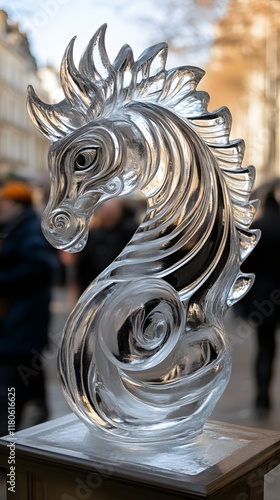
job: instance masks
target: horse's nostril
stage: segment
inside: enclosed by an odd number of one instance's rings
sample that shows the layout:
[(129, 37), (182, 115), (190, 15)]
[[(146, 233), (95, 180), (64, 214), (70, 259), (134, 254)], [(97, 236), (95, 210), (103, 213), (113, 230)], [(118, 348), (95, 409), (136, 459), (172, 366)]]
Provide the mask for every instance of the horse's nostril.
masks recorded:
[(50, 219), (49, 226), (51, 230), (67, 231), (69, 228), (71, 223), (71, 219), (70, 215), (64, 212), (59, 212), (61, 213), (56, 214)]
[(60, 245), (64, 245), (70, 239), (74, 236), (77, 230), (77, 223), (75, 215), (69, 211), (60, 209), (58, 210), (54, 210), (49, 213), (46, 211), (42, 219), (42, 229), (45, 236), (48, 240), (54, 246)]
[(47, 240), (55, 247), (62, 250), (64, 249), (71, 252), (75, 252), (79, 251), (84, 247), (86, 240), (86, 221), (82, 218), (78, 217), (74, 212), (62, 208), (51, 211), (50, 213), (46, 210), (42, 219), (42, 230)]

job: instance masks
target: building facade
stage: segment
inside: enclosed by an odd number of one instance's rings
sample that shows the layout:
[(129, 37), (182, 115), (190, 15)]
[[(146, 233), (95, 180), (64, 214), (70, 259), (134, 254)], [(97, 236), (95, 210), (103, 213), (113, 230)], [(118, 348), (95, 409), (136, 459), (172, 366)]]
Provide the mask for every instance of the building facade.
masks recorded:
[(246, 146), (244, 164), (255, 164), (257, 173), (256, 186), (276, 177), (280, 177), (280, 28), (280, 2), (275, 0), (229, 0), (227, 15), (216, 25), (216, 37), (212, 51), (212, 56), (206, 70), (206, 75), (203, 80), (204, 88), (211, 94), (210, 109), (215, 109), (225, 104), (231, 111), (233, 118), (231, 138), (242, 137), (245, 141)]
[(47, 177), (47, 155), (49, 143), (35, 128), (29, 118), (26, 107), (27, 86), (31, 83), (44, 101), (48, 102), (48, 94), (42, 85), (38, 72), (35, 60), (30, 51), (28, 40), (26, 35), (20, 32), (17, 24), (10, 24), (6, 11), (0, 10), (0, 180), (12, 175), (32, 178)]

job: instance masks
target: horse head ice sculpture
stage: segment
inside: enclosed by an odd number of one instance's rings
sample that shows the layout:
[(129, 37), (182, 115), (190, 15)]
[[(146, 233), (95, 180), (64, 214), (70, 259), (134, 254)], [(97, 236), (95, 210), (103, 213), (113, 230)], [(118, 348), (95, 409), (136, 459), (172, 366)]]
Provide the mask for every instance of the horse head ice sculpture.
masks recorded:
[(135, 61), (130, 46), (124, 45), (112, 64), (105, 50), (104, 36), (106, 28), (105, 24), (94, 35), (84, 53), (77, 70), (73, 60), (73, 39), (66, 50), (61, 67), (61, 79), (65, 100), (53, 105), (43, 103), (30, 87), (27, 106), (33, 123), (50, 140), (49, 163), (51, 182), (50, 199), (43, 216), (42, 225), (46, 237), (55, 247), (72, 252), (80, 251), (86, 242), (88, 221), (96, 207), (109, 198), (141, 192), (147, 200), (146, 214), (137, 231), (119, 256), (84, 292), (66, 323), (59, 351), (59, 372), (68, 403), (80, 418), (92, 429), (110, 438), (154, 442), (180, 436), (193, 437), (199, 433), (227, 384), (230, 374), (231, 363), (223, 321), (227, 308), (242, 297), (252, 284), (253, 276), (241, 274), (240, 265), (256, 244), (259, 236), (258, 231), (249, 229), (258, 203), (249, 201), (255, 174), (253, 166), (242, 168), (244, 145), (242, 140), (229, 140), (231, 117), (226, 107), (208, 113), (209, 94), (195, 90), (204, 73), (200, 68), (187, 66), (166, 70), (167, 45), (163, 43), (150, 47)]

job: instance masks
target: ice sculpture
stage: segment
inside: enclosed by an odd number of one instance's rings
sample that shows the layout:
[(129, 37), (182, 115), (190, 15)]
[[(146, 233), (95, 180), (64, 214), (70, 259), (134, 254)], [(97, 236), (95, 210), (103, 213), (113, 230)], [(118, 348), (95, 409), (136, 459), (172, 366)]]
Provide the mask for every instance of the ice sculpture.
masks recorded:
[(112, 64), (105, 50), (105, 24), (94, 35), (80, 60), (78, 70), (73, 61), (74, 38), (66, 50), (61, 66), (61, 82), (66, 99), (53, 106), (42, 102), (30, 86), (28, 101), (29, 114), (35, 126), (50, 140), (49, 161), (51, 180), (50, 199), (43, 216), (42, 225), (46, 237), (55, 247), (71, 252), (79, 251), (86, 243), (88, 222), (93, 212), (105, 199), (140, 192), (147, 198), (147, 208), (145, 218), (129, 243), (118, 257), (84, 292), (66, 323), (59, 351), (59, 371), (66, 398), (73, 411), (93, 430), (116, 440), (154, 442), (183, 436), (186, 440), (199, 434), (226, 386), (230, 377), (231, 363), (223, 320), (227, 308), (241, 298), (252, 284), (253, 276), (242, 274), (239, 266), (256, 244), (259, 236), (258, 231), (249, 229), (257, 207), (257, 201), (249, 202), (255, 174), (254, 166), (242, 167), (244, 144), (242, 140), (230, 140), (231, 115), (226, 107), (208, 113), (209, 94), (196, 88), (204, 73), (202, 69), (188, 66), (166, 70), (167, 44), (163, 43), (150, 47), (135, 61), (132, 50), (128, 45), (123, 46)]

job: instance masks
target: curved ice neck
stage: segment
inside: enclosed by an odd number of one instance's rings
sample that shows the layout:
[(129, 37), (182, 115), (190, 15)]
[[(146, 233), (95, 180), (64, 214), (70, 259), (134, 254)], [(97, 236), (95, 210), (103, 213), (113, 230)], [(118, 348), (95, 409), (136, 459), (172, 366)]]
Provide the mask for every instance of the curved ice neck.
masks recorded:
[(200, 138), (186, 123), (171, 112), (161, 115), (159, 106), (146, 105), (138, 123), (136, 113), (132, 114), (137, 127), (145, 125), (143, 139), (146, 143), (147, 171), (141, 190), (147, 198), (147, 214), (132, 239), (115, 262), (110, 266), (109, 275), (124, 277), (146, 276), (165, 277), (185, 297), (205, 279), (210, 272), (214, 255), (220, 244), (222, 236), (218, 227), (222, 226), (223, 211), (218, 209), (218, 182), (215, 161)]
[[(211, 204), (211, 188), (215, 183), (213, 176), (213, 169), (206, 164), (211, 160), (207, 156), (201, 140), (180, 117), (165, 109), (163, 114), (160, 106), (147, 103), (145, 107), (141, 106), (141, 124), (144, 131), (144, 140), (149, 145), (147, 149), (147, 179), (141, 190), (147, 201), (147, 213), (139, 229), (142, 232), (162, 225), (162, 230), (167, 230), (168, 226), (186, 227), (186, 215), (190, 224), (195, 219), (205, 219)], [(204, 200), (208, 199), (207, 205)]]

